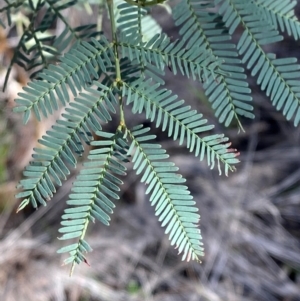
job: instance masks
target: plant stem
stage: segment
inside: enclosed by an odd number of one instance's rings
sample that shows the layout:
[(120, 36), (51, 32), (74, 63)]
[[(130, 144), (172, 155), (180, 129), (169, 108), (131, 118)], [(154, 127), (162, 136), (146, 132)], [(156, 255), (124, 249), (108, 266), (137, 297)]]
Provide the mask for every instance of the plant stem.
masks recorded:
[[(107, 0), (107, 2), (109, 14), (111, 26), (112, 36), (112, 41), (114, 45), (115, 66), (116, 74), (115, 85), (117, 86), (118, 90), (121, 86), (122, 81), (121, 76), (120, 64), (119, 60), (118, 43), (117, 31), (114, 13), (114, 5), (113, 0)], [(125, 126), (125, 119), (123, 107), (123, 100), (121, 96), (119, 96), (120, 112), (120, 125), (121, 127)]]
[(107, 0), (107, 2), (109, 13), (111, 26), (112, 34), (112, 41), (114, 44), (114, 49), (116, 73), (116, 82), (119, 83), (117, 82), (121, 81), (121, 74), (119, 60), (118, 45), (118, 41), (116, 25), (114, 15), (114, 11), (113, 7), (114, 5), (113, 0)]

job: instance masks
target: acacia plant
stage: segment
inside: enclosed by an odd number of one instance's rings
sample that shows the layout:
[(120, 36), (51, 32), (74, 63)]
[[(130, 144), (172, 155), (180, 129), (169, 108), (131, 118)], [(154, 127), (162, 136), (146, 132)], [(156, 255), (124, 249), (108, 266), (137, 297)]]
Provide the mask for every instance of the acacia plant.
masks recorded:
[[(76, 168), (78, 156), (82, 155), (86, 145), (91, 145), (87, 161), (74, 182), (61, 223), (61, 240), (73, 241), (57, 252), (69, 254), (64, 263), (72, 263), (72, 271), (76, 263), (87, 262), (86, 255), (91, 249), (85, 237), (89, 223), (98, 220), (108, 226), (126, 170), (127, 163), (131, 162), (136, 173), (147, 186), (146, 194), (150, 194), (150, 201), (172, 245), (176, 246), (183, 260), (199, 260), (203, 255), (201, 236), (198, 226), (200, 216), (184, 179), (178, 172), (178, 167), (168, 159), (169, 155), (156, 141), (150, 130), (137, 123), (133, 128), (127, 128), (125, 107), (131, 108), (133, 114), (144, 114), (154, 127), (159, 127), (180, 145), (185, 145), (192, 155), (206, 161), (210, 168), (218, 167), (219, 173), (234, 171), (238, 153), (224, 135), (212, 133), (213, 125), (208, 124), (201, 113), (187, 105), (164, 86), (165, 69), (169, 68), (174, 74), (180, 73), (203, 83), (203, 88), (214, 110), (219, 122), (227, 126), (234, 122), (242, 129), (241, 117), (254, 118), (251, 93), (243, 66), (247, 68), (275, 107), (297, 126), (300, 120), (300, 74), (296, 58), (276, 58), (276, 54), (266, 52), (264, 46), (281, 41), (283, 32), (297, 40), (300, 36), (300, 24), (294, 13), (295, 0), (180, 0), (168, 7), (179, 30), (180, 39), (174, 40), (164, 33), (151, 14), (151, 8), (156, 5), (166, 6), (163, 0), (100, 0), (96, 1), (56, 0), (5, 0), (0, 10), (2, 14), (1, 26), (14, 26), (10, 18), (20, 12), (30, 17), (28, 24), (21, 24), (21, 36), (10, 65), (18, 64), (31, 73), (32, 79), (15, 100), (17, 104), (14, 111), (23, 113), (24, 124), (28, 123), (32, 110), (38, 122), (63, 106), (65, 111), (48, 132), (39, 140), (40, 147), (34, 149), (33, 159), (23, 172), (24, 177), (17, 187), (23, 190), (17, 194), (17, 198), (22, 198), (18, 211), (30, 204), (34, 207), (45, 206), (70, 173), (70, 168)], [(90, 24), (73, 28), (63, 11), (75, 7), (91, 5), (98, 9), (98, 24)], [(56, 36), (50, 33), (54, 23), (58, 19), (66, 26), (62, 33)], [(110, 25), (110, 33), (101, 32), (102, 15), (106, 12)], [(118, 120), (118, 126), (111, 132), (104, 130), (113, 118)], [(234, 34), (238, 39), (236, 44), (230, 41)], [(9, 75), (8, 70), (5, 86)]]

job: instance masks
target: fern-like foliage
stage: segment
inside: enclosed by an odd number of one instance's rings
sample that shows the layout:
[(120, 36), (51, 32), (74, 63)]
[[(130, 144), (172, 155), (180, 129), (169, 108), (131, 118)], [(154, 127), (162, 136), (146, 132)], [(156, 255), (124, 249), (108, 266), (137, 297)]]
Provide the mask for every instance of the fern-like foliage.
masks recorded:
[(24, 123), (28, 122), (32, 108), (38, 120), (41, 120), (40, 111), (46, 117), (58, 108), (57, 98), (64, 106), (70, 99), (67, 87), (71, 90), (75, 97), (78, 91), (85, 87), (92, 82), (92, 78), (98, 79), (102, 71), (106, 72), (106, 66), (110, 67), (112, 64), (110, 56), (113, 57), (114, 55), (111, 49), (111, 46), (104, 36), (100, 41), (93, 39), (91, 43), (83, 42), (70, 50), (61, 60), (60, 66), (51, 65), (38, 76), (44, 80), (38, 80), (30, 82), (24, 89), (25, 93), (18, 93), (21, 98), (17, 98), (16, 102), (21, 105), (16, 110), (20, 112), (24, 112)]
[(297, 1), (283, 0), (275, 0), (277, 1), (271, 0), (258, 0), (253, 3), (260, 9), (261, 18), (266, 21), (276, 30), (280, 29), (282, 32), (286, 32), (289, 36), (293, 36), (295, 40), (298, 40), (300, 36), (300, 23), (295, 14), (294, 9), (297, 5)]
[(149, 41), (154, 35), (159, 34), (162, 30), (158, 23), (153, 19), (149, 13), (149, 11), (144, 8), (138, 6), (134, 7), (131, 5), (123, 1), (115, 1), (115, 17), (118, 21), (117, 22), (118, 29), (122, 32), (123, 35), (128, 36), (139, 34), (142, 38), (144, 42)]
[[(113, 87), (104, 86), (98, 82), (94, 82), (96, 88), (102, 89), (100, 91), (94, 88), (87, 88), (86, 92), (80, 94), (70, 106), (63, 115), (64, 119), (60, 120), (53, 126), (51, 131), (47, 131), (47, 135), (43, 136), (38, 143), (47, 148), (36, 148), (33, 157), (35, 161), (30, 162), (23, 173), (24, 177), (29, 178), (20, 181), (19, 188), (25, 190), (17, 195), (17, 197), (25, 197), (19, 208), (19, 211), (30, 202), (35, 209), (39, 204), (46, 205), (46, 201), (51, 199), (55, 191), (55, 184), (62, 186), (61, 179), (65, 180), (70, 173), (68, 166), (76, 167), (77, 162), (74, 154), (82, 155), (84, 149), (82, 140), (88, 145), (93, 138), (92, 133), (102, 129), (100, 122), (107, 122), (112, 119), (110, 112), (116, 113), (114, 106), (117, 102), (112, 92)], [(67, 163), (66, 166), (64, 159)]]
[(212, 76), (207, 79), (204, 86), (206, 94), (212, 104), (212, 108), (216, 111), (215, 115), (219, 118), (219, 122), (224, 123), (227, 127), (234, 118), (242, 129), (242, 126), (238, 115), (254, 118), (252, 111), (254, 107), (248, 104), (253, 99), (250, 95), (251, 91), (248, 86), (244, 72), (234, 44), (230, 42), (231, 37), (226, 30), (219, 15), (211, 12), (206, 9), (211, 8), (215, 8), (213, 2), (183, 0), (175, 7), (173, 15), (177, 26), (181, 26), (179, 32), (187, 43), (187, 47), (193, 49), (191, 46), (197, 48), (200, 53), (208, 52), (215, 57), (220, 59), (224, 62), (220, 67), (220, 69), (230, 74), (220, 75), (216, 82)]
[(178, 249), (178, 254), (183, 253), (182, 260), (199, 260), (199, 256), (203, 256), (203, 251), (200, 231), (197, 227), (200, 217), (195, 206), (195, 202), (186, 185), (182, 185), (186, 180), (179, 174), (175, 173), (178, 169), (174, 163), (161, 161), (169, 157), (165, 150), (159, 145), (152, 142), (156, 135), (148, 135), (150, 128), (143, 128), (141, 125), (125, 132), (132, 141), (128, 154), (132, 154), (133, 169), (139, 174), (143, 172), (143, 176), (141, 182), (148, 184), (146, 194), (150, 194), (150, 201), (152, 206), (155, 206), (155, 215), (159, 216), (159, 220), (163, 226), (167, 226), (165, 233), (169, 235), (171, 246), (175, 244)]
[(202, 51), (197, 47), (193, 47), (188, 51), (185, 49), (183, 41), (178, 41), (171, 43), (169, 38), (163, 34), (161, 35), (157, 34), (146, 43), (142, 43), (138, 35), (130, 35), (129, 37), (122, 35), (120, 40), (120, 44), (122, 51), (122, 56), (128, 58), (133, 61), (137, 61), (146, 65), (149, 64), (153, 64), (158, 68), (163, 70), (167, 66), (171, 68), (174, 74), (177, 74), (178, 68), (182, 74), (194, 79), (198, 78), (200, 81), (207, 80), (210, 76), (215, 79), (219, 74), (223, 74), (225, 73), (218, 69), (221, 62), (214, 57)]
[(73, 185), (72, 191), (67, 202), (72, 207), (65, 209), (65, 213), (62, 217), (63, 221), (60, 223), (63, 227), (58, 230), (64, 235), (58, 239), (65, 240), (79, 237), (78, 242), (62, 248), (57, 252), (62, 253), (69, 252), (70, 257), (65, 260), (64, 264), (72, 263), (72, 270), (76, 262), (78, 264), (83, 261), (87, 262), (83, 252), (91, 252), (91, 248), (84, 238), (90, 221), (95, 222), (97, 219), (105, 225), (109, 225), (110, 218), (108, 214), (112, 214), (115, 206), (111, 199), (119, 199), (117, 192), (122, 182), (117, 176), (126, 176), (124, 162), (128, 161), (126, 154), (128, 148), (127, 143), (119, 129), (114, 134), (97, 131), (95, 134), (103, 139), (90, 143), (96, 148), (91, 150), (88, 158), (90, 161), (86, 163)]
[(238, 52), (242, 57), (242, 62), (247, 64), (247, 68), (252, 70), (251, 73), (252, 76), (258, 76), (257, 82), (270, 98), (277, 110), (282, 110), (288, 121), (294, 117), (294, 125), (297, 126), (300, 121), (300, 98), (299, 89), (300, 85), (299, 81), (300, 75), (299, 71), (300, 65), (296, 64), (297, 60), (296, 58), (277, 59), (275, 53), (266, 53), (262, 47), (267, 44), (272, 44), (280, 41), (284, 38), (274, 29), (274, 25), (263, 19), (256, 5), (252, 2), (245, 3), (243, 0), (228, 0), (223, 1), (216, 0), (215, 3), (222, 3), (219, 12), (223, 17), (223, 19), (231, 34), (236, 30), (238, 24), (241, 23), (244, 30), (237, 45)]
[(216, 135), (209, 135), (202, 138), (199, 134), (210, 130), (215, 126), (211, 125), (207, 125), (207, 120), (202, 118), (204, 116), (198, 113), (189, 106), (183, 106), (185, 100), (177, 100), (177, 95), (172, 95), (172, 91), (165, 89), (159, 89), (159, 84), (151, 86), (150, 81), (146, 81), (140, 79), (130, 84), (123, 83), (123, 96), (127, 95), (127, 104), (133, 103), (132, 109), (133, 113), (140, 113), (145, 112), (148, 119), (155, 123), (156, 127), (162, 126), (162, 131), (167, 131), (169, 136), (178, 141), (181, 146), (186, 141), (187, 148), (202, 160), (206, 157), (208, 166), (214, 167), (216, 160), (219, 172), (221, 175), (221, 164), (225, 166), (225, 173), (227, 176), (229, 170), (234, 171), (232, 164), (238, 163), (236, 150), (229, 148), (232, 143), (228, 143), (228, 138), (222, 134)]
[[(77, 263), (88, 262), (86, 253), (92, 250), (85, 236), (89, 223), (98, 220), (108, 226), (122, 182), (120, 176), (126, 176), (126, 165), (131, 162), (136, 173), (146, 185), (154, 211), (169, 237), (171, 244), (176, 246), (183, 260), (200, 260), (203, 250), (200, 231), (198, 227), (200, 216), (183, 177), (177, 173), (178, 167), (169, 161), (167, 152), (154, 142), (155, 136), (150, 134), (150, 130), (138, 124), (131, 129), (127, 127), (128, 116), (125, 107), (129, 107), (133, 115), (142, 114), (157, 128), (167, 132), (168, 136), (182, 145), (211, 168), (217, 167), (220, 174), (235, 170), (238, 154), (225, 135), (213, 132), (213, 125), (208, 123), (204, 116), (181, 99), (165, 86), (164, 76), (166, 67), (175, 75), (179, 73), (202, 83), (205, 92), (220, 123), (229, 126), (234, 120), (242, 130), (242, 117), (254, 118), (251, 92), (244, 67), (250, 70), (277, 110), (281, 110), (288, 120), (294, 118), (295, 127), (300, 123), (300, 100), (299, 67), (295, 58), (277, 58), (276, 54), (266, 52), (265, 45), (279, 42), (284, 38), (279, 32), (286, 33), (297, 40), (300, 34), (299, 21), (293, 11), (297, 1), (285, 0), (181, 0), (171, 9), (175, 24), (179, 27), (179, 39), (173, 39), (164, 32), (151, 14), (151, 6), (165, 2), (161, 0), (105, 0), (111, 27), (111, 38), (99, 31), (92, 23), (74, 29), (62, 12), (83, 1), (69, 0), (43, 0), (13, 1), (5, 0), (0, 12), (7, 14), (8, 26), (13, 25), (11, 15), (25, 8), (31, 17), (30, 25), (24, 29), (8, 72), (15, 62), (33, 72), (34, 77), (17, 97), (15, 112), (22, 112), (24, 124), (28, 123), (32, 110), (38, 121), (52, 114), (61, 106), (65, 109), (61, 116), (46, 134), (38, 140), (41, 146), (34, 149), (33, 159), (24, 170), (24, 178), (19, 182), (17, 198), (22, 198), (18, 211), (30, 204), (36, 208), (49, 202), (57, 189), (77, 165), (77, 157), (82, 156), (87, 144), (90, 148), (87, 161), (77, 177), (68, 200), (59, 231), (62, 235), (60, 239), (71, 242), (60, 249), (58, 253), (70, 253), (64, 264), (72, 263), (72, 271)], [(45, 35), (59, 18), (65, 27), (60, 35)], [(117, 129), (111, 132), (103, 128), (115, 118), (119, 119)], [(99, 2), (95, 7), (102, 11), (104, 4)], [(234, 33), (237, 44), (231, 41)], [(0, 19), (0, 24), (5, 25), (5, 21)], [(240, 36), (237, 28), (243, 29)]]

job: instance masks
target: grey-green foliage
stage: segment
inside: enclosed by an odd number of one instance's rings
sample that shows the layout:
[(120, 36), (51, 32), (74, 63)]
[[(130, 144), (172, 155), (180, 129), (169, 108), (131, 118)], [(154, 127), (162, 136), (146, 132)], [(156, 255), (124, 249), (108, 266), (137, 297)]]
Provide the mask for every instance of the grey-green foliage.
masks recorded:
[[(300, 95), (299, 66), (295, 58), (276, 58), (275, 54), (266, 52), (264, 46), (281, 41), (284, 37), (279, 33), (285, 33), (297, 40), (300, 35), (299, 22), (293, 11), (297, 1), (280, 0), (181, 0), (172, 9), (172, 15), (181, 37), (178, 41), (161, 32), (161, 28), (149, 13), (152, 7), (164, 0), (89, 1), (101, 11), (106, 6), (110, 20), (112, 36), (107, 36), (92, 24), (74, 28), (70, 26), (63, 10), (89, 3), (83, 1), (69, 0), (64, 1), (44, 0), (13, 1), (5, 0), (0, 12), (6, 13), (9, 27), (11, 24), (11, 15), (25, 8), (31, 17), (31, 22), (21, 37), (11, 64), (17, 63), (27, 70), (32, 70), (32, 79), (19, 95), (15, 112), (23, 112), (24, 123), (28, 123), (32, 110), (38, 120), (50, 115), (61, 106), (67, 107), (61, 117), (39, 141), (41, 147), (34, 149), (33, 159), (23, 172), (24, 176), (17, 187), (23, 190), (16, 196), (23, 199), (18, 210), (22, 209), (30, 203), (36, 208), (50, 201), (57, 188), (77, 165), (77, 157), (82, 155), (86, 146), (90, 144), (88, 159), (73, 185), (62, 220), (60, 231), (62, 240), (75, 240), (57, 252), (70, 254), (65, 263), (87, 262), (86, 253), (92, 249), (85, 239), (88, 224), (97, 220), (108, 226), (129, 161), (133, 163), (133, 168), (147, 186), (146, 194), (150, 194), (150, 201), (171, 242), (183, 254), (182, 259), (200, 260), (203, 250), (200, 231), (198, 227), (200, 216), (183, 177), (178, 173), (178, 168), (168, 160), (168, 154), (155, 140), (149, 129), (137, 124), (133, 129), (127, 127), (124, 106), (131, 107), (133, 114), (144, 114), (155, 127), (159, 127), (181, 145), (186, 145), (189, 151), (201, 160), (206, 160), (210, 168), (218, 167), (219, 173), (234, 171), (238, 153), (224, 135), (211, 133), (212, 127), (202, 115), (164, 87), (164, 72), (167, 67), (175, 74), (180, 73), (201, 82), (218, 120), (226, 126), (235, 121), (242, 128), (241, 117), (254, 118), (251, 93), (244, 67), (250, 70), (251, 75), (257, 77), (257, 83), (270, 98), (272, 104), (297, 126), (300, 121), (299, 99)], [(39, 34), (50, 30), (53, 23), (58, 18), (66, 25), (61, 35), (44, 38)], [(119, 120), (119, 124), (112, 133), (102, 129), (114, 118)], [(239, 37), (236, 45), (231, 40), (233, 33)], [(36, 42), (28, 49), (27, 42), (32, 38)], [(4, 19), (0, 23), (4, 27)]]

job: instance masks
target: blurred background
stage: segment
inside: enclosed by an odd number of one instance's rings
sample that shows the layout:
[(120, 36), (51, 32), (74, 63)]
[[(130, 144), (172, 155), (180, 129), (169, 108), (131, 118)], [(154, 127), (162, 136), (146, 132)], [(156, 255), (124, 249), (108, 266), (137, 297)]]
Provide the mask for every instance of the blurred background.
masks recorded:
[[(241, 163), (237, 166), (237, 172), (231, 173), (229, 177), (219, 176), (217, 170), (211, 170), (186, 150), (158, 130), (153, 129), (160, 143), (171, 155), (171, 160), (179, 166), (181, 174), (187, 178), (187, 184), (195, 199), (201, 215), (200, 227), (202, 231), (205, 253), (202, 263), (182, 262), (176, 251), (170, 245), (144, 193), (146, 188), (133, 173), (130, 165), (110, 227), (97, 223), (89, 229), (87, 239), (94, 250), (88, 256), (90, 267), (83, 264), (76, 267), (74, 275), (69, 277), (69, 266), (61, 266), (64, 258), (55, 251), (63, 245), (57, 238), (60, 221), (68, 194), (76, 176), (75, 170), (47, 206), (36, 211), (28, 207), (19, 214), (15, 213), (20, 200), (15, 200), (16, 186), (22, 175), (22, 171), (31, 158), (32, 148), (37, 146), (37, 141), (59, 116), (59, 114), (39, 123), (32, 116), (26, 128), (22, 124), (21, 115), (12, 112), (17, 94), (29, 80), (29, 75), (21, 67), (13, 66), (6, 90), (2, 92), (5, 75), (19, 38), (16, 27), (0, 28), (0, 250), (0, 301), (7, 301), (128, 301), (278, 301), (300, 301), (300, 128), (295, 128), (278, 112), (255, 84), (255, 79), (249, 77), (255, 110), (256, 120), (242, 120), (245, 132), (239, 132), (235, 124), (227, 128), (216, 124), (215, 133), (225, 133), (240, 152)], [(166, 78), (166, 86), (206, 116), (210, 123), (218, 124), (209, 103), (204, 94), (200, 83), (179, 76), (173, 77), (170, 72)], [(268, 46), (268, 51), (277, 53), (279, 57), (295, 56), (300, 57), (299, 44), (286, 37), (285, 41), (277, 45)], [(173, 37), (179, 36), (171, 17), (164, 8), (155, 8), (152, 13), (164, 30)], [(63, 12), (75, 26), (89, 23), (95, 16), (74, 8)], [(53, 32), (60, 31), (63, 25), (58, 22), (53, 25)], [(107, 16), (103, 17), (103, 30), (107, 28)], [(144, 121), (145, 116), (141, 115), (135, 123)]]

